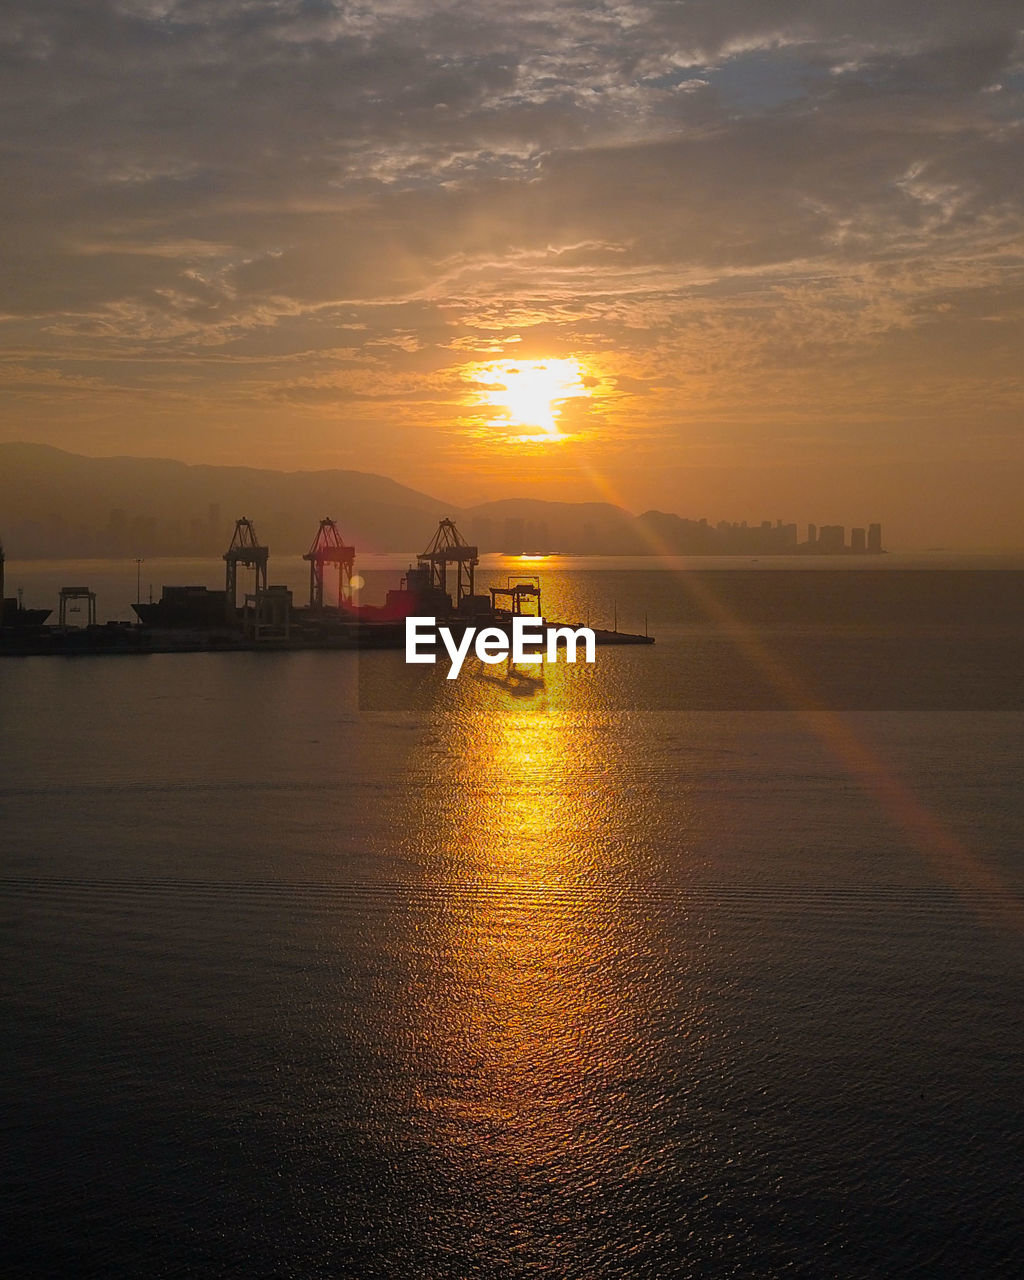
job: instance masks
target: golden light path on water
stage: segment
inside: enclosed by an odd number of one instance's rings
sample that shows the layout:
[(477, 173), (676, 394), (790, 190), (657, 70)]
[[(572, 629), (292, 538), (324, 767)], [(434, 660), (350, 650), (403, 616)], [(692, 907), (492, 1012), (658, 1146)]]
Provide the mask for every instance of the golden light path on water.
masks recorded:
[[(658, 1167), (668, 1153), (651, 1148), (650, 1108), (631, 1103), (631, 1082), (638, 1074), (658, 1079), (658, 1042), (648, 1033), (663, 980), (651, 962), (650, 920), (618, 902), (644, 864), (641, 833), (652, 828), (643, 787), (622, 791), (621, 738), (601, 708), (600, 681), (560, 662), (522, 679), (500, 667), (458, 684), (422, 747), (423, 785), (410, 795), (406, 855), (424, 867), (434, 912), (409, 991), (406, 1050), (420, 1065), (410, 1111), (420, 1119), (411, 1137), (451, 1156), (453, 1208), (461, 1232), (494, 1238), (520, 1229), (526, 1247), (556, 1273), (560, 1258), (580, 1249), (580, 1221), (561, 1217), (564, 1201), (614, 1184), (626, 1198), (643, 1179), (667, 1173)], [(604, 1240), (598, 1227), (592, 1255), (626, 1248), (625, 1240)], [(695, 1008), (689, 1022), (693, 1052), (700, 1053), (702, 1016)], [(685, 939), (673, 963), (686, 966)]]

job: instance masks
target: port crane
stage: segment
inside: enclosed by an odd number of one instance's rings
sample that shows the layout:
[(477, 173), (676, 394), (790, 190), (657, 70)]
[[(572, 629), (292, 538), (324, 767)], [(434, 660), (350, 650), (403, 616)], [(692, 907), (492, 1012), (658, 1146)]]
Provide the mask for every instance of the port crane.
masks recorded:
[[(507, 577), (507, 585), (503, 587), (492, 586), (490, 590), (492, 609), (495, 613), (506, 613), (512, 616), (532, 616), (541, 617), (541, 588), (539, 575), (515, 575)], [(529, 615), (524, 607), (524, 602), (533, 601), (533, 614)]]
[(67, 613), (82, 613), (77, 601), (83, 599), (87, 600), (88, 612), (88, 625), (93, 628), (96, 624), (96, 593), (86, 586), (65, 586), (60, 589), (59, 596), (59, 624), (62, 628), (67, 625)]
[(254, 569), (255, 582), (255, 600), (257, 607), (260, 597), (267, 591), (267, 575), (269, 548), (259, 544), (252, 521), (245, 517), (237, 519), (230, 546), (223, 556), (226, 564), (226, 575), (225, 584), (227, 621), (234, 622), (237, 616), (237, 573), (239, 564)]
[(355, 548), (344, 543), (335, 520), (325, 517), (320, 522), (317, 534), (309, 550), (303, 557), (310, 565), (309, 608), (321, 610), (324, 606), (324, 581), (326, 565), (337, 565), (337, 606), (351, 603), (351, 584), (355, 555)]
[(450, 518), (441, 519), (433, 540), (426, 550), (418, 556), (418, 567), (430, 573), (430, 586), (448, 594), (448, 565), (455, 566), (454, 584), (456, 591), (455, 608), (459, 609), (463, 598), (474, 594), (474, 570), (479, 561), (478, 548), (467, 544)]

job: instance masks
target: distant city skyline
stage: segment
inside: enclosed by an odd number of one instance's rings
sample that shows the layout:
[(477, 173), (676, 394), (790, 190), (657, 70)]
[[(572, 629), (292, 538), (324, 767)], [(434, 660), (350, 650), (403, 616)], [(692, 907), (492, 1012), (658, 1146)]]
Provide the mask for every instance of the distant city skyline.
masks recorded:
[[(674, 513), (648, 512), (631, 519), (625, 530), (598, 527), (588, 521), (580, 521), (573, 532), (553, 535), (549, 521), (510, 517), (467, 516), (463, 521), (463, 533), (483, 554), (497, 552), (509, 555), (594, 554), (786, 555), (791, 554), (879, 554), (884, 551), (880, 523), (847, 529), (839, 525), (809, 525), (806, 537), (801, 540), (797, 523), (694, 520)], [(137, 552), (148, 557), (221, 556), (233, 525), (221, 515), (220, 504), (211, 504), (206, 519), (187, 513), (174, 522), (112, 507), (105, 524), (80, 523), (73, 525), (36, 520), (13, 522), (5, 534), (0, 529), (0, 548), (5, 535), (17, 558), (133, 558)], [(283, 550), (295, 552), (306, 544), (291, 538)], [(417, 550), (394, 545), (369, 550)]]
[(404, 487), (385, 477), (345, 472), (290, 474), (241, 468), (191, 468), (169, 460), (91, 458), (30, 445), (0, 445), (0, 534), (13, 558), (221, 556), (237, 519), (244, 514), (253, 519), (263, 539), (281, 552), (305, 551), (326, 509), (363, 554), (379, 551), (417, 552), (440, 515), (457, 516), (465, 536), (483, 551), (516, 554), (715, 554), (736, 555), (877, 553), (883, 550), (880, 522), (864, 521), (847, 531), (842, 524), (776, 520), (732, 521), (653, 510), (635, 514), (609, 503), (575, 504), (523, 498), (463, 507)]
[(500, 5), (491, 0), (392, 0), (372, 6), (143, 3), (10, 0), (5, 7), (0, 219), (0, 441), (30, 440), (88, 454), (179, 458), (193, 464), (370, 471), (468, 506), (518, 495), (743, 518), (878, 519), (901, 547), (1022, 548), (1024, 280), (1024, 56), (1019, 5), (1003, 0), (824, 4), (768, 2)]

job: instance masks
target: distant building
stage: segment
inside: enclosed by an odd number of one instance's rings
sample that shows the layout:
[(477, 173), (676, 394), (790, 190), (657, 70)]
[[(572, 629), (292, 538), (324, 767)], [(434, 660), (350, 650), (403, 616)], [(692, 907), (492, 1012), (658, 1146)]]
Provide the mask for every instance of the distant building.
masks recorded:
[(510, 517), (505, 520), (504, 533), (504, 545), (503, 550), (505, 554), (520, 555), (524, 550), (524, 538), (525, 532), (523, 519), (519, 517)]
[(882, 527), (880, 523), (873, 523), (868, 526), (867, 535), (867, 551), (872, 554), (880, 554), (882, 551)]
[(866, 550), (866, 531), (862, 528), (851, 528), (850, 548), (851, 552), (857, 554), (864, 554)]
[(816, 524), (812, 523), (809, 523), (807, 529), (807, 545), (812, 547), (817, 546), (818, 540), (818, 532)]
[(845, 527), (836, 525), (825, 525), (819, 530), (818, 545), (820, 550), (826, 554), (832, 554), (839, 553), (845, 550)]
[(127, 553), (128, 545), (128, 522), (125, 510), (119, 507), (114, 507), (110, 512), (104, 542), (105, 554), (113, 556), (121, 556)]
[(481, 551), (488, 551), (493, 549), (494, 538), (492, 520), (487, 517), (479, 517), (475, 522), (475, 531), (476, 543)]

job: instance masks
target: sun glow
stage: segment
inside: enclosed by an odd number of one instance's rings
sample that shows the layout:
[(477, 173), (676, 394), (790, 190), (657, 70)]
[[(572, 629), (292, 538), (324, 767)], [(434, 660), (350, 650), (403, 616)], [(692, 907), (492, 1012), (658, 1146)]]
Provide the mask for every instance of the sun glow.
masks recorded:
[(590, 387), (586, 384), (584, 367), (574, 358), (543, 360), (503, 360), (474, 368), (471, 377), (480, 389), (478, 403), (502, 410), (511, 426), (525, 429), (528, 433), (515, 438), (530, 441), (545, 441), (563, 439), (558, 423), (566, 400), (591, 396)]

